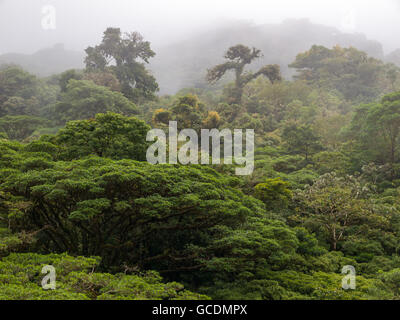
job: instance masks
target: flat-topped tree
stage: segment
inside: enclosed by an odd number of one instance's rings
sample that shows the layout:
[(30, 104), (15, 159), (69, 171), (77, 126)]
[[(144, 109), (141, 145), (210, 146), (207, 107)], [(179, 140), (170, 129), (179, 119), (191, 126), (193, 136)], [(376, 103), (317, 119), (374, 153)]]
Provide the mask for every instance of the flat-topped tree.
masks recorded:
[(207, 77), (208, 82), (214, 83), (219, 80), (225, 75), (227, 71), (234, 71), (235, 75), (235, 89), (232, 97), (233, 103), (240, 103), (244, 88), (247, 83), (261, 75), (265, 76), (273, 83), (277, 81), (281, 81), (280, 67), (277, 65), (267, 65), (263, 67), (255, 73), (244, 70), (246, 65), (251, 64), (256, 59), (262, 57), (261, 51), (255, 48), (250, 49), (249, 47), (239, 44), (228, 49), (225, 55), (225, 57), (228, 61), (213, 68), (208, 70)]

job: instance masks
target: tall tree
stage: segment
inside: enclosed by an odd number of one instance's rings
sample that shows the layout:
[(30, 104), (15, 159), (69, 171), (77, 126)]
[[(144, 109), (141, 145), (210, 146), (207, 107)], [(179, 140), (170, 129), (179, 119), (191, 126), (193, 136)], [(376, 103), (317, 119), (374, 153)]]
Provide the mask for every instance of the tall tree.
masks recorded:
[(234, 71), (235, 75), (235, 87), (232, 96), (232, 103), (240, 103), (245, 85), (254, 79), (261, 75), (266, 76), (272, 83), (281, 80), (280, 67), (277, 65), (267, 65), (263, 67), (258, 71), (254, 73), (246, 71), (245, 70), (246, 65), (251, 64), (256, 59), (262, 57), (261, 51), (255, 48), (250, 49), (250, 48), (240, 44), (228, 49), (225, 57), (228, 61), (222, 64), (216, 66), (208, 71), (207, 75), (207, 79), (211, 84), (219, 80), (225, 75), (227, 71)]
[(89, 47), (86, 49), (87, 57), (85, 58), (86, 68), (88, 72), (113, 72), (121, 84), (121, 89), (125, 96), (137, 102), (143, 99), (150, 99), (154, 97), (154, 93), (159, 89), (156, 80), (145, 67), (145, 63), (149, 63), (149, 59), (156, 55), (150, 46), (150, 42), (144, 40), (138, 32), (134, 32), (122, 34), (120, 28), (108, 28), (104, 33), (103, 39), (101, 43), (94, 47)]

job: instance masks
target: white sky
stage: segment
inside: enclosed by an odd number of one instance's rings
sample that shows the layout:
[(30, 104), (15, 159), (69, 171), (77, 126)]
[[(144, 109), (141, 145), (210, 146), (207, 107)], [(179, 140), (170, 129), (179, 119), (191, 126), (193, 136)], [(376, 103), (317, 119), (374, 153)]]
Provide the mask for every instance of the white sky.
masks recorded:
[[(43, 47), (52, 45), (59, 42), (64, 43), (68, 48), (80, 50), (91, 44), (95, 44), (101, 37), (102, 32), (109, 26), (119, 26), (125, 31), (139, 31), (157, 47), (186, 36), (205, 27), (210, 28), (217, 23), (234, 19), (248, 20), (259, 24), (270, 23), (278, 23), (288, 18), (308, 18), (313, 22), (337, 27), (344, 31), (365, 33), (369, 39), (374, 39), (383, 43), (386, 53), (400, 47), (400, 38), (398, 34), (400, 27), (400, 0), (251, 0), (0, 0), (0, 53), (9, 52), (33, 52)], [(53, 5), (57, 11), (56, 30), (43, 30), (41, 26), (42, 15), (41, 10), (44, 5)]]

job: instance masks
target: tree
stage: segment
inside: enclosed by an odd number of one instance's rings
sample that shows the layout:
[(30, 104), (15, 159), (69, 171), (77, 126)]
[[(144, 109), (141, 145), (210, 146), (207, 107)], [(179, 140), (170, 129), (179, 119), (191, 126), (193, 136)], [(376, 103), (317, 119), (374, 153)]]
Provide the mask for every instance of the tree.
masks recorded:
[(208, 114), (207, 118), (203, 120), (203, 123), (204, 127), (209, 129), (218, 128), (221, 123), (221, 118), (217, 111), (209, 111)]
[(397, 81), (399, 78), (400, 71), (398, 67), (395, 66), (397, 65), (390, 65), (387, 71), (387, 77), (390, 82), (392, 90), (395, 91), (396, 91), (396, 85)]
[(37, 86), (37, 81), (36, 77), (24, 71), (20, 68), (16, 66), (10, 66), (0, 71), (0, 106), (11, 97), (19, 97), (24, 99), (28, 99), (34, 96), (36, 92)]
[(150, 144), (146, 142), (147, 133), (151, 128), (142, 121), (132, 117), (125, 117), (121, 115), (109, 112), (105, 114), (97, 114), (94, 119), (73, 121), (67, 123), (65, 128), (61, 129), (51, 141), (60, 148), (58, 156), (60, 159), (67, 160), (78, 159), (90, 155), (95, 155), (115, 159), (129, 159), (141, 161), (146, 160), (146, 150)]
[(168, 125), (170, 120), (171, 120), (171, 111), (167, 110), (163, 108), (162, 108), (155, 110), (155, 111), (153, 115), (152, 120), (155, 124), (161, 124)]
[(173, 115), (174, 120), (176, 120), (178, 124), (178, 128), (184, 129), (185, 128), (200, 129), (201, 127), (204, 110), (204, 104), (200, 102), (200, 101), (196, 95), (188, 94), (178, 98), (171, 110)]
[(119, 81), (112, 73), (108, 72), (95, 72), (91, 73), (86, 73), (82, 76), (84, 80), (89, 80), (93, 81), (96, 85), (107, 87), (113, 91), (121, 91), (121, 86)]
[(378, 97), (381, 92), (386, 92), (393, 89), (387, 82), (386, 71), (394, 66), (386, 65), (381, 61), (368, 56), (365, 52), (360, 51), (352, 47), (348, 48), (343, 48), (339, 46), (329, 49), (322, 46), (313, 45), (311, 49), (296, 56), (296, 60), (289, 66), (296, 69), (298, 73), (297, 78), (307, 81), (311, 85), (332, 90), (338, 90), (347, 100), (358, 101), (370, 101)]
[[(376, 105), (371, 109), (370, 109), (367, 121), (370, 128), (374, 126), (378, 127), (381, 132), (383, 133), (383, 137), (389, 147), (390, 153), (390, 162), (393, 166), (396, 160), (397, 148), (398, 140), (400, 132), (400, 92), (399, 92), (384, 96), (382, 99), (381, 104)], [(375, 134), (377, 133), (376, 130), (373, 130)]]
[(34, 97), (27, 99), (22, 98), (13, 96), (9, 98), (9, 99), (5, 101), (2, 107), (2, 113), (9, 116), (28, 115), (35, 115), (37, 109), (39, 104), (39, 101)]
[[(358, 144), (357, 148), (364, 158), (365, 162), (376, 162), (382, 164), (389, 163), (393, 167), (398, 160), (398, 147), (400, 132), (400, 92), (385, 95), (379, 103), (374, 103), (367, 105), (362, 105), (357, 108), (351, 123), (350, 131), (354, 136)], [(393, 169), (392, 174), (394, 173)]]
[(83, 75), (82, 74), (82, 73), (76, 70), (72, 69), (64, 72), (59, 76), (58, 81), (59, 85), (61, 89), (61, 92), (66, 92), (67, 90), (67, 86), (69, 82), (71, 79), (78, 80), (82, 80)]
[(3, 131), (9, 139), (22, 141), (30, 136), (39, 128), (48, 126), (50, 122), (47, 120), (39, 117), (29, 116), (25, 116), (21, 115), (19, 116), (6, 116), (0, 118), (0, 132)]
[(282, 137), (285, 142), (286, 147), (289, 153), (298, 153), (304, 155), (307, 162), (309, 156), (321, 150), (322, 147), (318, 140), (319, 140), (309, 125), (300, 125), (292, 124), (286, 126), (283, 131)]
[(0, 116), (10, 115), (14, 116), (21, 115), (31, 115), (38, 116), (42, 107), (55, 102), (57, 94), (57, 90), (55, 85), (51, 85), (44, 80), (39, 79), (18, 67), (14, 66), (9, 66), (3, 69), (0, 69)]
[(68, 162), (54, 162), (43, 157), (43, 153), (33, 154), (14, 164), (20, 163), (20, 171), (9, 175), (2, 185), (2, 189), (11, 194), (10, 201), (16, 204), (23, 202), (29, 205), (21, 208), (11, 224), (12, 231), (24, 230), (30, 232), (34, 230), (38, 232), (36, 246), (48, 252), (68, 252), (72, 254), (91, 256), (101, 256), (103, 265), (111, 270), (120, 270), (122, 263), (145, 269), (158, 270), (170, 275), (178, 276), (180, 272), (190, 272), (201, 269), (210, 257), (216, 255), (213, 243), (222, 235), (215, 228), (224, 228), (226, 234), (231, 229), (239, 228), (248, 216), (262, 216), (263, 211), (258, 200), (246, 196), (232, 186), (239, 182), (219, 174), (207, 167), (176, 167), (168, 165), (153, 166), (145, 162), (138, 162), (130, 160), (115, 161), (96, 157)]
[(94, 84), (92, 81), (72, 79), (68, 81), (66, 92), (62, 93), (59, 102), (56, 104), (53, 116), (58, 123), (64, 123), (71, 120), (80, 120), (94, 118), (97, 113), (105, 113), (109, 111), (126, 115), (127, 116), (133, 115), (138, 113), (137, 107), (120, 93), (112, 91), (108, 88)]
[[(255, 279), (264, 279), (265, 270), (285, 265), (295, 253), (297, 243), (296, 234), (282, 222), (266, 218), (262, 202), (245, 195), (238, 188), (240, 181), (236, 178), (220, 174), (210, 168), (202, 166), (181, 166), (163, 165), (155, 166), (130, 160), (115, 161), (110, 159), (94, 157), (66, 162), (53, 160), (58, 151), (56, 146), (44, 141), (36, 141), (26, 145), (0, 140), (0, 162), (3, 169), (0, 173), (1, 195), (9, 208), (14, 208), (12, 212), (4, 212), (3, 218), (7, 218), (8, 228), (15, 234), (22, 232), (34, 235), (34, 242), (26, 250), (57, 253), (68, 251), (70, 255), (102, 256), (101, 268), (110, 272), (133, 272), (139, 270), (157, 270), (169, 281), (184, 281), (191, 290), (223, 280), (228, 284), (233, 275), (241, 275)], [(104, 293), (89, 289), (97, 286), (96, 277), (80, 273), (72, 278), (80, 292), (94, 298)], [(117, 274), (112, 287), (127, 298), (132, 297), (125, 284), (133, 282), (144, 284), (138, 278), (120, 278)], [(114, 298), (108, 294), (101, 298)]]
[(122, 34), (120, 28), (108, 28), (105, 32), (101, 43), (94, 47), (89, 47), (85, 50), (87, 55), (85, 59), (87, 72), (109, 72), (114, 73), (121, 85), (122, 93), (128, 98), (136, 102), (154, 98), (154, 93), (159, 90), (155, 79), (145, 67), (144, 63), (149, 63), (149, 59), (155, 56), (155, 53), (151, 50), (149, 41), (144, 41), (142, 36), (136, 32)]
[(225, 56), (228, 61), (222, 64), (216, 66), (208, 71), (207, 76), (207, 80), (211, 83), (218, 81), (229, 71), (234, 71), (235, 75), (235, 85), (231, 103), (235, 103), (240, 104), (241, 102), (244, 86), (261, 75), (265, 76), (273, 83), (281, 80), (280, 69), (278, 65), (268, 65), (263, 67), (258, 71), (254, 73), (250, 72), (245, 72), (245, 66), (252, 63), (257, 58), (261, 57), (261, 51), (255, 48), (251, 49), (243, 45), (239, 45), (229, 48)]
[(255, 190), (255, 197), (259, 199), (265, 203), (267, 209), (272, 210), (281, 210), (287, 208), (288, 204), (292, 197), (292, 192), (290, 189), (290, 184), (280, 178), (273, 179), (268, 179), (263, 183), (256, 185)]
[(338, 243), (344, 240), (346, 236), (349, 236), (349, 230), (358, 225), (360, 226), (365, 222), (372, 211), (368, 204), (363, 198), (369, 189), (363, 188), (361, 183), (351, 176), (339, 177), (334, 173), (329, 173), (323, 175), (315, 181), (312, 186), (308, 186), (302, 191), (297, 192), (296, 197), (305, 204), (304, 213), (306, 224), (315, 225), (326, 232), (328, 241), (330, 245), (330, 250), (338, 250)]

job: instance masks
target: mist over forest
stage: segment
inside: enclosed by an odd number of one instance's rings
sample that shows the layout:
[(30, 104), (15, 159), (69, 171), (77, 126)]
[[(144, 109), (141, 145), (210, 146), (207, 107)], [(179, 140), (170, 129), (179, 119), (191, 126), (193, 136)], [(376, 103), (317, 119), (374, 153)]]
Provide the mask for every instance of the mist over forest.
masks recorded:
[[(277, 1), (145, 0), (0, 0), (0, 300), (241, 300), (400, 300), (400, 41), (395, 31), (400, 30), (400, 2), (396, 0), (367, 1), (355, 0), (283, 0)], [(152, 315), (162, 313), (161, 303)]]
[[(304, 52), (314, 44), (318, 44), (330, 48), (336, 45), (347, 47), (352, 46), (360, 50), (367, 52), (370, 56), (400, 65), (400, 49), (385, 55), (383, 45), (378, 41), (369, 39), (363, 34), (353, 34), (341, 32), (338, 28), (314, 24), (307, 19), (284, 20), (281, 24), (270, 24), (260, 25), (243, 21), (233, 21), (209, 30), (196, 32), (188, 38), (159, 47), (156, 51), (156, 56), (151, 60), (149, 67), (157, 78), (160, 88), (160, 94), (174, 94), (181, 89), (188, 87), (204, 88), (207, 84), (205, 79), (206, 71), (209, 67), (220, 62), (226, 48), (238, 43), (244, 43), (261, 49), (264, 55), (250, 67), (255, 69), (265, 64), (279, 64), (283, 74), (286, 78), (292, 78), (294, 71), (287, 67), (295, 58), (299, 52)], [(14, 63), (39, 76), (48, 76), (70, 69), (82, 69), (84, 65), (84, 51), (68, 50), (61, 42), (52, 47), (39, 50), (32, 54), (7, 53), (0, 55), (0, 63)]]
[[(223, 1), (215, 3), (208, 1), (187, 3), (177, 0), (162, 4), (156, 1), (135, 1), (117, 0), (113, 6), (105, 0), (97, 1), (89, 0), (82, 4), (74, 1), (38, 0), (31, 1), (17, 0), (13, 1), (1, 0), (0, 5), (0, 63), (17, 63), (31, 72), (40, 76), (47, 76), (74, 68), (79, 69), (83, 67), (84, 49), (98, 41), (102, 31), (111, 26), (118, 27), (125, 31), (140, 31), (151, 43), (157, 55), (150, 62), (149, 67), (157, 78), (160, 86), (160, 94), (174, 94), (181, 88), (194, 86), (203, 88), (206, 84), (204, 78), (206, 69), (219, 62), (226, 48), (237, 43), (245, 42), (250, 46), (255, 46), (263, 51), (264, 56), (255, 63), (254, 68), (264, 64), (275, 63), (279, 64), (285, 77), (291, 77), (294, 73), (288, 67), (298, 53), (306, 51), (313, 43), (331, 48), (335, 45), (352, 46), (366, 52), (372, 56), (396, 64), (400, 63), (400, 43), (396, 37), (390, 37), (391, 31), (400, 28), (400, 23), (397, 18), (400, 11), (400, 6), (398, 0), (385, 0), (383, 6), (372, 3), (368, 6), (364, 6), (362, 1), (343, 1), (319, 3), (311, 0), (296, 4), (286, 1), (269, 1), (265, 4), (261, 1), (253, 0), (245, 6), (234, 1), (229, 4)], [(53, 30), (43, 30), (40, 24), (43, 14), (41, 10), (45, 5), (53, 5), (57, 10), (57, 28)]]

